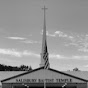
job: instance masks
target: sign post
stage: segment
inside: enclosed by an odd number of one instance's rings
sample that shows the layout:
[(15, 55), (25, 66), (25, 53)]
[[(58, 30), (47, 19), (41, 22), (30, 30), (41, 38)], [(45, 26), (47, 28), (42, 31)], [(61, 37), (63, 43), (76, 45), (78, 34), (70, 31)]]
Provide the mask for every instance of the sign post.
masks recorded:
[(44, 88), (46, 88), (46, 83), (44, 79)]

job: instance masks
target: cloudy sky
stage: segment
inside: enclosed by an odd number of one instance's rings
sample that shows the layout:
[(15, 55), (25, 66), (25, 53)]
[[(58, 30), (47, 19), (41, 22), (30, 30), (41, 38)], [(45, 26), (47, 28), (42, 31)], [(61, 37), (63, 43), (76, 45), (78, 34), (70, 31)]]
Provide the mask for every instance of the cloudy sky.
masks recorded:
[(46, 13), (46, 19), (47, 35), (47, 39), (49, 55), (50, 67), (59, 70), (71, 70), (76, 67), (77, 67), (81, 70), (87, 70), (88, 72), (88, 0), (41, 0), (0, 0), (0, 63), (3, 64), (15, 66), (19, 66), (23, 64), (26, 65), (31, 65), (33, 69), (38, 68), (40, 63), (40, 56), (42, 43), (42, 39), (43, 19), (43, 12), (41, 8), (44, 6), (44, 3), (48, 9)]

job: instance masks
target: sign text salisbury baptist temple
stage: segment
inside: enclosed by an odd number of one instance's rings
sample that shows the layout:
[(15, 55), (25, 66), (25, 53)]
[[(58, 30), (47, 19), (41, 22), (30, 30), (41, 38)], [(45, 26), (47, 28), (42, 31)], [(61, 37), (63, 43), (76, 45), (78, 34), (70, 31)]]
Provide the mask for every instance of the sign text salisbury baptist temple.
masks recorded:
[(72, 79), (16, 79), (16, 82), (19, 83), (21, 82), (26, 83), (44, 83), (44, 81), (47, 83), (65, 83), (70, 82), (68, 83), (72, 82)]
[[(46, 33), (46, 26), (45, 11), (47, 8), (46, 9), (44, 5), (43, 11), (44, 9), (44, 19), (43, 34), (42, 45), (41, 60), (40, 67), (31, 71), (29, 71), (15, 75), (5, 79), (1, 80), (2, 86), (2, 88), (88, 88), (88, 80), (87, 76), (88, 74), (84, 75), (86, 74), (82, 75), (84, 74), (80, 74), (81, 72), (82, 71), (76, 72), (74, 72), (76, 73), (72, 75), (72, 74), (60, 71), (58, 71), (54, 69), (50, 68), (50, 66), (48, 54), (47, 42)], [(77, 74), (78, 72), (78, 75), (74, 75), (76, 74)], [(85, 78), (83, 77), (86, 76)]]

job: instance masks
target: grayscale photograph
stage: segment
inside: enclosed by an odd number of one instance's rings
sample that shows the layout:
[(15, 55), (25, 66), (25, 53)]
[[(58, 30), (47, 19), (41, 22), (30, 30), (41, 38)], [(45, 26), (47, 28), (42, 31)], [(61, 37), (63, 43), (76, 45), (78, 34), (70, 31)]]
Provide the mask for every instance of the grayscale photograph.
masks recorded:
[(88, 88), (88, 0), (0, 0), (0, 88)]

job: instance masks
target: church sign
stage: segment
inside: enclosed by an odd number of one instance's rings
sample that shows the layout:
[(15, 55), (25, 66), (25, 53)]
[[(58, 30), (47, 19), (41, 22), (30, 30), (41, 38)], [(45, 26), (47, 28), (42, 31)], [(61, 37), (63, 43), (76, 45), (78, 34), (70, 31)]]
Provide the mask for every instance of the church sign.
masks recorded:
[(67, 83), (65, 82), (71, 83), (72, 81), (72, 79), (16, 79), (17, 84), (18, 83), (23, 83), (21, 82), (26, 83), (44, 83), (44, 81), (47, 83)]

